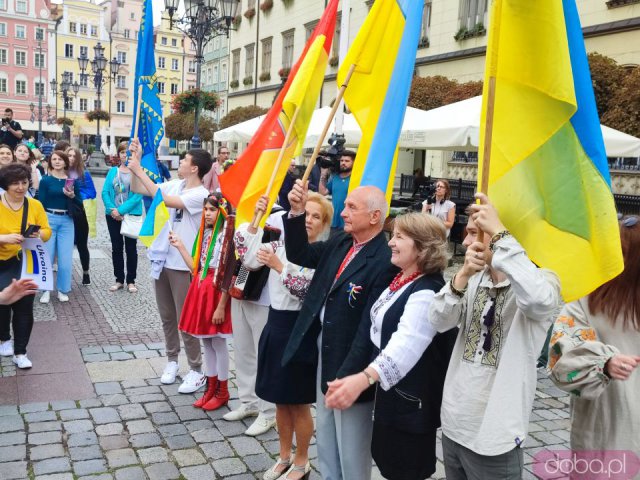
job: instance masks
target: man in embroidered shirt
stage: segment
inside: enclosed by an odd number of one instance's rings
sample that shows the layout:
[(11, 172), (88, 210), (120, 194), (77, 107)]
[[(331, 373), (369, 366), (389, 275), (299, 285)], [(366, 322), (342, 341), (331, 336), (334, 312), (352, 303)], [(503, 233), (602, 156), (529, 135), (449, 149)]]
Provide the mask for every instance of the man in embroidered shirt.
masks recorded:
[[(469, 206), (469, 220), (464, 244), (467, 248), (464, 265), (453, 278), (434, 298), (427, 317), (438, 331), (445, 331), (459, 325), (460, 329), (450, 362), (445, 381), (441, 413), (445, 470), (447, 480), (478, 479), (514, 480), (522, 477), (523, 458), (520, 446), (525, 439), (536, 386), (536, 357), (543, 343), (554, 312), (560, 302), (560, 287), (558, 277), (549, 270), (539, 269), (530, 261), (522, 247), (503, 226), (496, 211), (484, 194), (476, 194), (482, 203)], [(477, 236), (481, 229), (484, 233), (484, 242), (479, 242)]]
[(344, 224), (344, 232), (339, 232), (327, 241), (309, 244), (305, 228), (304, 208), (307, 196), (307, 186), (297, 179), (289, 195), (291, 210), (284, 222), (285, 232), (285, 246), (288, 260), (303, 267), (314, 268), (315, 272), (293, 331), (283, 357), (283, 364), (300, 362), (318, 364), (317, 412), (316, 427), (319, 467), (323, 480), (369, 480), (371, 475), (372, 388), (362, 394), (353, 406), (343, 411), (326, 408), (324, 396), (327, 391), (329, 382), (363, 370), (368, 365), (371, 355), (370, 350), (358, 355), (348, 356), (362, 320), (369, 322), (369, 316), (363, 314), (370, 298), (376, 299), (392, 279), (390, 253), (382, 228), (387, 211), (387, 203), (383, 192), (374, 186), (356, 188), (347, 196), (341, 214)]

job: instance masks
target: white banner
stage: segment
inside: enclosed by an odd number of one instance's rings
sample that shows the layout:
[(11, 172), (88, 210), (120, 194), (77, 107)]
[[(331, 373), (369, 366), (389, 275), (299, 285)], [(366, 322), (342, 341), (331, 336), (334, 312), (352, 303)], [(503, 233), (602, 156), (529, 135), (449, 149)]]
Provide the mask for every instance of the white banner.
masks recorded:
[(53, 271), (51, 267), (51, 262), (45, 249), (44, 244), (40, 238), (25, 238), (22, 244), (22, 264), (21, 279), (32, 279), (38, 286), (38, 290), (53, 290)]

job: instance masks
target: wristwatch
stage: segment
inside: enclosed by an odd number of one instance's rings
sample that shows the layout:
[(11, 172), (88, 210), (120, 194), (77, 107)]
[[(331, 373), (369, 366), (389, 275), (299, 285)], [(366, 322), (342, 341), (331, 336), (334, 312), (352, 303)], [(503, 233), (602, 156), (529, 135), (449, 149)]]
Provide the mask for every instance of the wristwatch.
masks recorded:
[(367, 377), (368, 381), (371, 386), (375, 384), (376, 382), (376, 380), (365, 370), (363, 370), (362, 373)]

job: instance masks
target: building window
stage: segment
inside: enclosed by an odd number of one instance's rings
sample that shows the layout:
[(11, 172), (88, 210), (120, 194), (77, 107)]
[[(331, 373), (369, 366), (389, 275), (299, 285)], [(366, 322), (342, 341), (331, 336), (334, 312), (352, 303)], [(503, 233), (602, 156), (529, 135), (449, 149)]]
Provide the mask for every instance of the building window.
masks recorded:
[(282, 33), (283, 40), (282, 63), (283, 68), (291, 68), (293, 62), (294, 40), (294, 30), (289, 30), (289, 31)]
[(132, 12), (130, 14), (130, 20), (135, 20), (135, 14), (136, 13)]
[(5, 78), (0, 78), (0, 93), (8, 93), (7, 90), (7, 79)]
[(196, 62), (192, 60), (189, 60), (188, 65), (188, 73), (195, 73), (196, 71)]
[(221, 81), (226, 84), (227, 80), (227, 64), (225, 63), (224, 62), (221, 66), (222, 73), (222, 77)]
[(26, 95), (26, 81), (24, 80), (16, 80), (16, 94), (21, 95)]
[(179, 68), (179, 64), (178, 59), (172, 59), (171, 64), (172, 62), (172, 66), (171, 68), (172, 70), (177, 71)]
[(37, 68), (44, 68), (45, 66), (45, 55), (40, 53), (35, 53), (34, 60), (34, 67)]
[(86, 35), (87, 33), (87, 25), (85, 24), (80, 24), (80, 34), (82, 35)]
[(91, 25), (91, 36), (93, 37), (97, 37), (98, 35), (98, 27), (95, 25)]
[(73, 83), (74, 79), (74, 73), (72, 72), (64, 72), (68, 74), (68, 78), (70, 83)]
[(171, 41), (172, 48), (173, 47), (177, 47), (177, 39), (173, 38)]
[[(319, 20), (315, 20), (304, 25), (305, 29), (305, 41), (308, 41), (316, 27), (319, 22)], [(339, 23), (338, 21), (337, 24)]]
[(164, 94), (165, 92), (165, 83), (163, 82), (159, 82), (157, 83), (158, 87), (158, 90), (159, 94)]
[(116, 109), (117, 113), (125, 113), (126, 111), (126, 105), (125, 101), (119, 100), (116, 103)]
[(26, 27), (22, 25), (16, 25), (16, 38), (19, 39), (26, 39)]
[(76, 22), (69, 22), (69, 32), (72, 33), (77, 33), (77, 26)]
[(36, 27), (35, 30), (35, 39), (36, 41), (40, 41), (44, 40), (44, 29), (40, 27)]
[(28, 5), (26, 0), (17, 0), (16, 3), (16, 12), (24, 14), (28, 13)]
[(94, 105), (94, 110), (100, 110), (101, 108), (101, 101), (96, 100), (95, 99), (93, 103)]
[(340, 40), (341, 28), (340, 30), (341, 25), (340, 18), (338, 18), (336, 24), (333, 41), (332, 44), (332, 57), (338, 58), (339, 56)]
[(245, 77), (250, 77), (253, 75), (254, 65), (255, 43), (254, 45), (253, 43), (245, 47), (246, 60), (245, 65)]
[(165, 57), (158, 57), (158, 68), (163, 69), (165, 69), (165, 64), (166, 60)]
[(7, 50), (5, 49), (0, 49), (0, 64), (7, 64)]
[(74, 56), (74, 46), (71, 44), (65, 44), (65, 58), (73, 58)]
[(44, 84), (45, 83), (40, 82), (36, 82), (34, 86), (35, 87), (34, 90), (36, 96), (45, 95)]
[(240, 49), (237, 49), (232, 52), (232, 81), (236, 81), (239, 79), (240, 57)]
[(178, 84), (174, 83), (172, 83), (170, 89), (171, 89), (171, 93), (172, 95), (176, 95), (178, 92)]
[(67, 97), (65, 101), (64, 102), (64, 108), (67, 110), (73, 110), (73, 97)]
[(459, 15), (459, 28), (464, 29), (471, 30), (477, 25), (482, 24), (486, 29), (487, 0), (460, 0)]
[(86, 46), (80, 46), (80, 56), (88, 56), (88, 47)]
[(81, 72), (79, 80), (80, 87), (88, 87), (88, 82), (89, 74), (82, 74)]
[(0, 10), (7, 10), (7, 0), (0, 0)]
[(124, 38), (129, 39), (130, 37), (130, 30), (128, 29), (124, 29), (123, 34)]
[(421, 44), (427, 42), (430, 26), (432, 11), (432, 0), (425, 0), (424, 4), (422, 21), (421, 32)]
[(272, 37), (262, 40), (262, 66), (261, 73), (265, 74), (270, 73), (271, 68), (272, 50)]
[(88, 100), (85, 98), (80, 98), (79, 101), (79, 110), (85, 112), (88, 110)]
[(167, 37), (161, 37), (161, 45), (167, 45)]
[[(210, 82), (208, 83), (213, 83), (217, 84), (219, 81), (219, 74), (218, 67), (216, 66), (214, 66), (213, 71), (214, 72), (211, 72), (210, 68), (208, 72), (210, 76)], [(211, 77), (211, 73), (212, 75), (212, 80)]]
[(26, 66), (26, 52), (24, 51), (15, 51), (15, 62), (17, 66)]
[(0, 23), (0, 36), (7, 36), (7, 24), (3, 22), (4, 23)]
[(126, 88), (126, 77), (123, 75), (118, 75), (117, 78), (117, 88)]
[(117, 59), (119, 63), (123, 64), (127, 64), (127, 57), (126, 52), (117, 52)]

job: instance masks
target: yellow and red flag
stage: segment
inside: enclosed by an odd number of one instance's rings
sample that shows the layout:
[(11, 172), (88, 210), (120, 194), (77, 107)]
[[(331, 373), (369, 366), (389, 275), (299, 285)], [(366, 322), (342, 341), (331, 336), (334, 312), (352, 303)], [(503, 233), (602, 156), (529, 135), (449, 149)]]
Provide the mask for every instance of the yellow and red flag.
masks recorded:
[[(298, 60), (291, 70), (287, 80), (275, 102), (251, 140), (247, 148), (233, 166), (220, 176), (220, 185), (223, 194), (236, 209), (236, 225), (252, 221), (256, 201), (265, 193), (295, 111), (299, 109), (293, 132), (286, 147), (286, 151), (275, 178), (273, 187), (270, 193), (269, 210), (274, 203), (292, 158), (300, 153), (317, 101), (322, 85), (334, 34), (337, 15), (338, 0), (331, 0)], [(266, 222), (267, 214), (261, 219), (261, 227)]]

